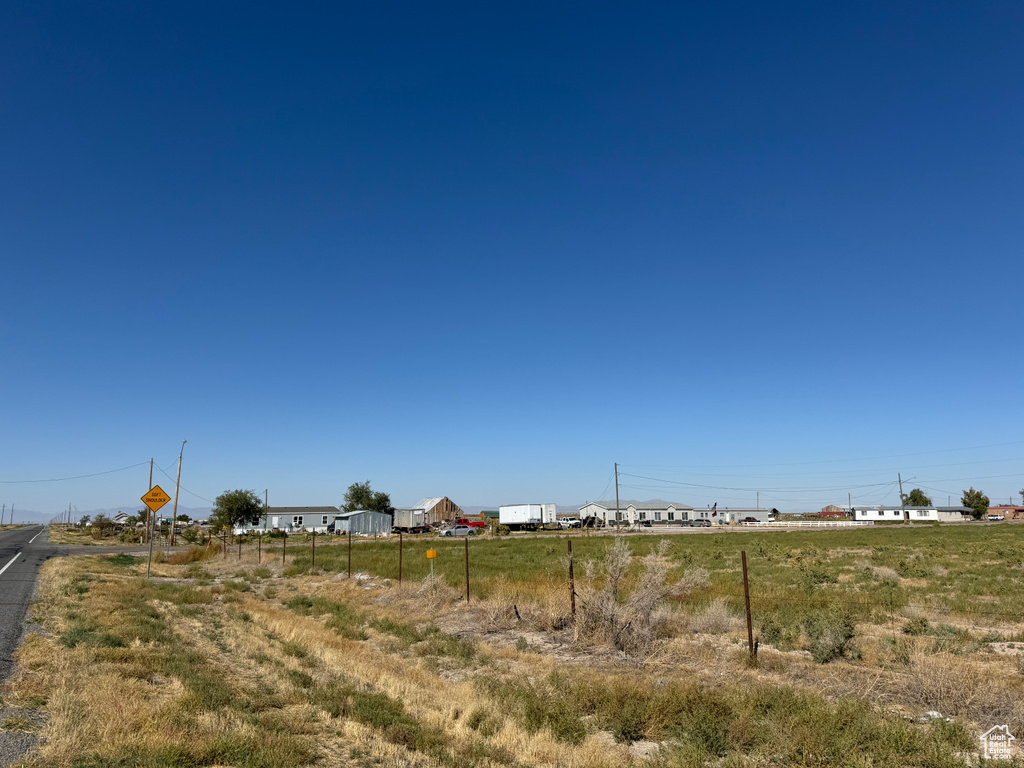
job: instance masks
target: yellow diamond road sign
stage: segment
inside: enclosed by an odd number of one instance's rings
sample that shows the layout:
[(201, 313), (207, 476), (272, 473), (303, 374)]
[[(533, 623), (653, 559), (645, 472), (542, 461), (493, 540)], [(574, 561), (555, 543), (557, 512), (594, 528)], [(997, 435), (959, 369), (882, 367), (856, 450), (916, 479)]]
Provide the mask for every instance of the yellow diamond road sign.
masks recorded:
[(147, 493), (141, 499), (151, 511), (156, 512), (162, 507), (170, 501), (170, 497), (166, 494), (160, 486), (155, 486)]

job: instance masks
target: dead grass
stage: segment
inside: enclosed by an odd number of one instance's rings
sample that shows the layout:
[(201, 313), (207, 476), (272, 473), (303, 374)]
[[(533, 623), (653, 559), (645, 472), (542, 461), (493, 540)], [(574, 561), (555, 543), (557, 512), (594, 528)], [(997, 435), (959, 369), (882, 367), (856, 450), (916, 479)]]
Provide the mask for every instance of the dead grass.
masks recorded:
[[(578, 612), (593, 610), (613, 627), (580, 634), (570, 618), (568, 588), (559, 576), (495, 577), (466, 605), (463, 592), (439, 577), (403, 583), (319, 571), (286, 578), (278, 555), (256, 563), (255, 552), (197, 557), (181, 551), (182, 562), (156, 564), (150, 585), (139, 577), (145, 568), (127, 558), (58, 559), (45, 565), (37, 614), (51, 635), (30, 637), (18, 653), (19, 669), (3, 696), (19, 706), (42, 707), (49, 718), (29, 765), (360, 765), (475, 766), (526, 765), (624, 767), (638, 764), (627, 745), (640, 738), (665, 743), (648, 765), (844, 765), (851, 754), (869, 756), (873, 766), (958, 766), (954, 753), (971, 751), (963, 735), (994, 717), (1024, 731), (1024, 683), (1015, 655), (984, 654), (980, 629), (949, 627), (936, 634), (904, 636), (899, 629), (910, 618), (940, 627), (941, 613), (894, 603), (895, 623), (857, 624), (861, 657), (814, 665), (799, 638), (793, 651), (762, 651), (758, 669), (746, 668), (745, 626), (728, 598), (714, 594), (715, 573), (700, 565), (676, 570), (665, 550), (649, 549), (639, 558), (613, 541), (610, 561), (577, 570)], [(905, 718), (933, 709), (957, 719), (954, 730), (910, 724)], [(850, 722), (850, 732), (827, 739), (820, 722)], [(800, 555), (809, 573), (821, 562), (811, 552)]]

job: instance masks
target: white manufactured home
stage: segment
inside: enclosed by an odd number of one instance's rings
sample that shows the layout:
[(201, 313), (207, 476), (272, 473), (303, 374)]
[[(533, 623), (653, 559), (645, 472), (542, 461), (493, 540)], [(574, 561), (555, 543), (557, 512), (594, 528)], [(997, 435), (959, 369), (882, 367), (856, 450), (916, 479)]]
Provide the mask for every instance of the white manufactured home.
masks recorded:
[(970, 510), (965, 507), (891, 507), (876, 506), (872, 507), (853, 507), (854, 521), (889, 522), (962, 522), (970, 519)]
[(658, 526), (681, 525), (692, 520), (694, 511), (691, 506), (678, 502), (654, 501), (642, 502), (638, 501), (620, 500), (617, 507), (615, 501), (601, 501), (589, 502), (579, 508), (580, 518), (584, 526), (624, 525)]

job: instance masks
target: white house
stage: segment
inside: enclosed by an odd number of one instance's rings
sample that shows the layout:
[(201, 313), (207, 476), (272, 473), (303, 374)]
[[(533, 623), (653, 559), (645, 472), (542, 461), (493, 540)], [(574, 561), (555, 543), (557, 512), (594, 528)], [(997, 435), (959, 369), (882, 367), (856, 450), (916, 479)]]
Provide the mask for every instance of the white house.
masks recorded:
[(691, 520), (694, 511), (691, 506), (678, 502), (654, 501), (631, 501), (625, 500), (619, 502), (617, 514), (616, 501), (601, 501), (589, 502), (579, 508), (579, 514), (583, 525), (630, 525), (657, 526), (680, 525)]
[(853, 507), (854, 521), (891, 522), (939, 522), (938, 510), (933, 507), (889, 507), (878, 506), (874, 507)]

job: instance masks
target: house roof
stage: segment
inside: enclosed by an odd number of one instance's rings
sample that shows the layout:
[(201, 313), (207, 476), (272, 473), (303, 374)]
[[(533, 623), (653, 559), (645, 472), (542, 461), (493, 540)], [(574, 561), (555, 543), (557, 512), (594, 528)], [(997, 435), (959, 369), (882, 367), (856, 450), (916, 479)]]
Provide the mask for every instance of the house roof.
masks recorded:
[(422, 498), (415, 506), (415, 508), (420, 508), (428, 511), (441, 502), (446, 497), (436, 497), (432, 498)]
[(338, 507), (328, 506), (319, 506), (315, 507), (268, 507), (268, 514), (287, 515), (320, 514), (335, 514), (339, 512)]
[(343, 512), (335, 515), (336, 518), (345, 519), (359, 515), (371, 514), (386, 515), (389, 513), (379, 512), (372, 510), (355, 510), (348, 512)]
[[(690, 505), (680, 502), (664, 501), (660, 500), (644, 501), (619, 500), (619, 510), (625, 510), (631, 506), (638, 510), (666, 510), (670, 508), (685, 510), (694, 509)], [(580, 506), (582, 510), (585, 506), (595, 505), (604, 509), (613, 511), (617, 508), (615, 501), (593, 501)]]

